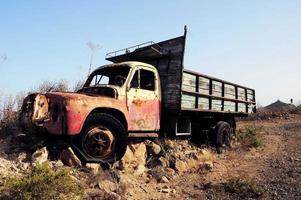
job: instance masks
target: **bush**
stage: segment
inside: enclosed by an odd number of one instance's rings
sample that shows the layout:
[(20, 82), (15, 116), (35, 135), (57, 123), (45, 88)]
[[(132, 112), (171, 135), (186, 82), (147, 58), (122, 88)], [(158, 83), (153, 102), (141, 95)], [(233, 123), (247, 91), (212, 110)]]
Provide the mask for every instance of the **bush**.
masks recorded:
[(6, 186), (7, 190), (2, 192), (1, 198), (6, 199), (24, 199), (28, 200), (33, 199), (43, 199), (47, 200), (58, 199), (83, 199), (84, 191), (80, 184), (69, 175), (69, 170), (65, 168), (57, 171), (52, 170), (46, 162), (45, 164), (39, 165), (32, 169), (30, 173), (24, 175), (20, 178), (13, 178), (7, 181)]
[(53, 92), (56, 91), (61, 92), (65, 92), (69, 90), (68, 83), (66, 80), (60, 80), (58, 81), (45, 81), (40, 84), (32, 93), (36, 92), (41, 93)]
[(230, 179), (226, 182), (224, 184), (225, 191), (231, 193), (240, 197), (240, 199), (251, 198), (257, 198), (263, 195), (264, 191), (263, 187), (256, 182), (255, 179), (244, 179), (236, 177), (237, 178), (232, 178)]
[(1, 128), (6, 129), (11, 129), (16, 127), (17, 126), (18, 112), (17, 113), (15, 106), (16, 108), (16, 101), (12, 98), (8, 98), (3, 104), (1, 109), (0, 110), (0, 115), (1, 125), (0, 123)]
[(253, 147), (258, 148), (263, 146), (264, 142), (260, 135), (259, 134), (257, 128), (254, 126), (248, 125), (243, 128), (245, 129), (239, 129), (236, 133), (235, 135), (238, 141), (244, 146), (249, 147)]

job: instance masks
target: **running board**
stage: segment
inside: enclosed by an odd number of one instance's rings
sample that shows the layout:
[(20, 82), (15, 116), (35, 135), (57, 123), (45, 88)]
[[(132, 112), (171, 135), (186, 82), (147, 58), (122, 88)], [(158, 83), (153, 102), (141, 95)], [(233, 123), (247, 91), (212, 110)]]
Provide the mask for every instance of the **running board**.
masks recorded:
[(148, 133), (142, 132), (138, 133), (128, 133), (128, 137), (159, 137), (159, 134), (154, 132), (153, 133), (149, 132)]

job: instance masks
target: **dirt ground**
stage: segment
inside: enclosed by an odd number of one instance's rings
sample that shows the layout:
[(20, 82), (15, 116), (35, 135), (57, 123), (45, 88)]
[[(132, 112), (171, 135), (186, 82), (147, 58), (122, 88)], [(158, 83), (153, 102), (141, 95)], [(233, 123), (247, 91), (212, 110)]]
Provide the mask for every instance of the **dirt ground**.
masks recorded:
[(301, 115), (293, 115), (288, 119), (277, 119), (265, 121), (238, 122), (238, 129), (247, 126), (255, 126), (256, 130), (263, 139), (263, 145), (258, 148), (244, 148), (240, 145), (234, 143), (233, 147), (220, 155), (216, 155), (214, 160), (212, 169), (208, 170), (203, 170), (198, 168), (194, 168), (177, 175), (168, 183), (157, 183), (157, 181), (143, 178), (137, 181), (134, 188), (127, 190), (126, 199), (223, 199), (245, 199), (246, 197), (234, 192), (230, 192), (225, 189), (225, 183), (232, 178), (247, 180), (252, 179), (255, 185), (262, 188), (262, 194), (258, 196), (247, 196), (248, 199), (301, 199)]
[[(132, 146), (135, 150), (132, 159), (138, 165), (127, 167), (123, 170), (116, 170), (118, 178), (112, 180), (112, 172), (102, 170), (91, 170), (86, 166), (70, 168), (75, 178), (84, 183), (87, 195), (85, 199), (127, 199), (131, 200), (150, 199), (185, 199), (189, 200), (208, 199), (301, 199), (301, 115), (289, 115), (284, 118), (252, 121), (241, 121), (237, 123), (237, 130), (245, 130), (250, 126), (260, 140), (256, 148), (248, 146), (239, 141), (234, 141), (231, 147), (227, 149), (221, 154), (216, 154), (215, 149), (205, 148), (201, 149), (186, 140), (168, 140), (172, 151), (181, 165), (174, 167), (163, 167), (167, 176), (166, 180), (156, 178), (151, 172), (154, 168), (148, 166), (145, 156), (147, 141), (141, 141)], [(32, 154), (35, 150), (28, 150), (28, 146), (9, 135), (0, 139), (0, 189), (7, 178), (25, 173), (31, 168), (31, 160)], [(48, 143), (47, 148), (49, 152), (48, 161), (53, 165), (62, 167), (55, 152)], [(168, 158), (168, 153), (161, 151), (162, 162)], [(96, 197), (92, 197), (88, 191), (94, 191), (101, 194)], [(104, 198), (103, 191), (114, 195), (109, 198)], [(38, 146), (33, 149), (42, 147), (46, 145), (35, 143)], [(52, 142), (58, 144), (57, 139)], [(98, 164), (95, 169), (100, 169)], [(65, 146), (64, 141), (61, 146)], [(173, 170), (178, 168), (181, 170)]]

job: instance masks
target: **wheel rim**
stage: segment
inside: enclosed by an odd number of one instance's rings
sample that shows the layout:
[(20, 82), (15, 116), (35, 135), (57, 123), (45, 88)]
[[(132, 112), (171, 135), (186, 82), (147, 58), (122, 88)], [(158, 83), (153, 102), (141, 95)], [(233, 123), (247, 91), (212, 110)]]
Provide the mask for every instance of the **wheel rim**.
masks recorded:
[(113, 152), (115, 141), (114, 143), (115, 139), (113, 133), (107, 128), (102, 126), (98, 126), (89, 130), (85, 137), (83, 141), (83, 149), (85, 153), (92, 157), (100, 159), (104, 159), (110, 156)]

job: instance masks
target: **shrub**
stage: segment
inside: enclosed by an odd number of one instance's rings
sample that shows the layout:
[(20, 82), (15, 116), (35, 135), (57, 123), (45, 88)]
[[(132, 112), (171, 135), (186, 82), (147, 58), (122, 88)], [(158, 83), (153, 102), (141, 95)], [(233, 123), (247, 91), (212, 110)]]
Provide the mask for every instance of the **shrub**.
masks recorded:
[(25, 200), (34, 199), (43, 199), (47, 200), (58, 199), (82, 199), (84, 194), (83, 189), (79, 183), (69, 175), (69, 170), (65, 168), (57, 171), (52, 170), (47, 163), (40, 165), (38, 165), (30, 171), (30, 173), (24, 175), (20, 178), (12, 178), (7, 181), (6, 185), (7, 191), (2, 192), (2, 199), (27, 199)]
[(239, 129), (236, 133), (235, 135), (238, 141), (244, 146), (249, 147), (253, 147), (257, 148), (262, 147), (264, 142), (260, 135), (259, 134), (257, 128), (254, 126), (248, 125), (243, 128), (245, 129)]
[(225, 191), (231, 193), (235, 195), (238, 195), (241, 199), (250, 198), (257, 198), (263, 195), (264, 191), (263, 187), (257, 183), (255, 179), (246, 179), (235, 177), (237, 178), (232, 178), (230, 179), (226, 182), (224, 184)]
[(63, 92), (68, 91), (69, 87), (68, 86), (68, 82), (65, 80), (60, 80), (58, 81), (45, 81), (40, 84), (32, 93), (36, 92), (43, 93), (57, 91)]

